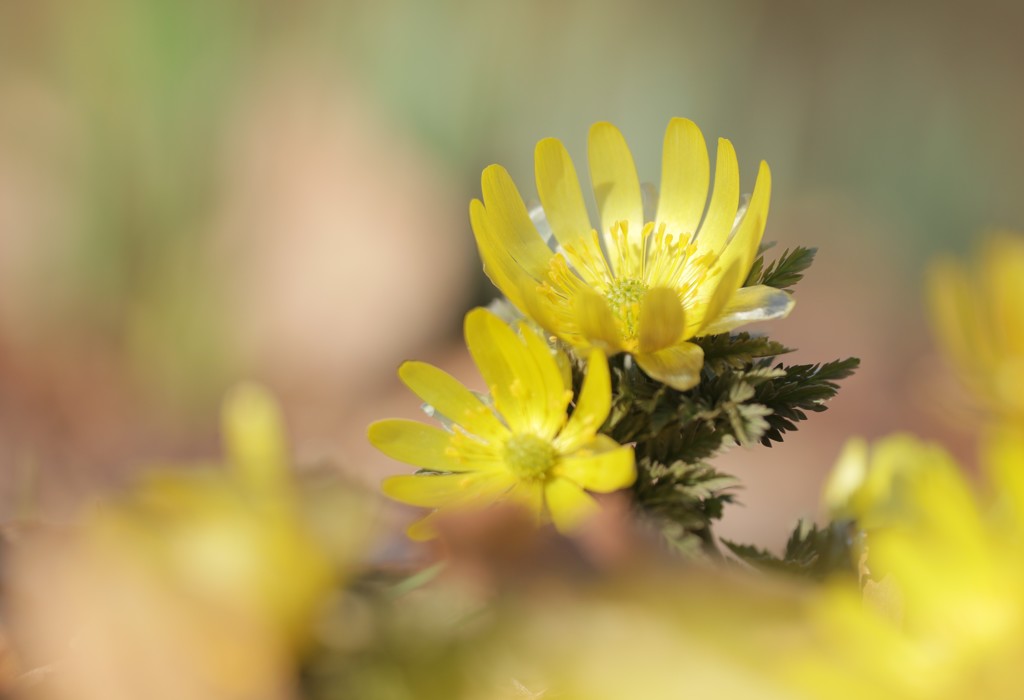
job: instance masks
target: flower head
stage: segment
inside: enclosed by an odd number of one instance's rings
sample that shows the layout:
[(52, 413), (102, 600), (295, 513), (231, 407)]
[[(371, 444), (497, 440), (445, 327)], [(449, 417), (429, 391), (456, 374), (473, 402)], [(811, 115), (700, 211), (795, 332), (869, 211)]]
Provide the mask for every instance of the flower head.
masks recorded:
[[(544, 339), (524, 324), (519, 334), (489, 311), (479, 308), (466, 315), (465, 328), (467, 346), (490, 390), (491, 400), (482, 399), (440, 369), (421, 362), (405, 362), (398, 371), (402, 380), (437, 413), (451, 423), (448, 430), (398, 418), (371, 424), (369, 440), (388, 456), (421, 467), (428, 472), (392, 477), (382, 484), (386, 495), (409, 504), (434, 509), (485, 506), (503, 499), (521, 503), (539, 516), (546, 512), (561, 531), (572, 529), (596, 510), (596, 501), (584, 491), (609, 492), (630, 486), (636, 478), (633, 451), (598, 433), (611, 408), (610, 378), (607, 361), (598, 349), (590, 354), (586, 377), (571, 417), (566, 412), (573, 395), (570, 378)], [(434, 536), (433, 513), (411, 527), (408, 534), (415, 540)]]
[(944, 348), (964, 381), (999, 418), (1024, 417), (1024, 303), (1024, 236), (1006, 233), (989, 236), (983, 246), (973, 270), (958, 261), (947, 258), (937, 260), (929, 270), (929, 292), (934, 328)]
[(642, 192), (632, 157), (621, 133), (609, 123), (594, 124), (588, 137), (590, 174), (600, 219), (596, 230), (591, 224), (573, 163), (562, 143), (550, 137), (537, 144), (535, 159), (537, 191), (559, 249), (553, 252), (540, 236), (507, 170), (495, 164), (485, 169), (482, 178), (483, 201), (473, 200), (469, 212), (486, 273), (495, 285), (525, 314), (572, 346), (583, 349), (599, 348), (608, 353), (630, 352), (648, 375), (682, 391), (698, 384), (704, 353), (690, 338), (726, 332), (748, 322), (784, 317), (794, 305), (788, 293), (765, 286), (742, 287), (759, 249), (768, 211), (771, 184), (768, 166), (763, 162), (748, 207), (741, 209), (738, 164), (731, 142), (719, 139), (713, 193), (708, 204), (710, 173), (708, 152), (702, 133), (692, 121), (676, 118), (668, 126), (664, 143), (660, 197), (653, 219), (645, 216)]
[[(1003, 426), (985, 435), (981, 473), (985, 487), (979, 490), (971, 484), (950, 455), (938, 447), (901, 434), (883, 439), (868, 452), (866, 443), (847, 451), (836, 470), (852, 473), (851, 463), (861, 458), (864, 480), (847, 501), (848, 511), (867, 529), (865, 564), (880, 581), (867, 583), (863, 595), (869, 605), (856, 615), (844, 615), (834, 598), (821, 610), (827, 624), (835, 624), (845, 642), (847, 658), (861, 653), (875, 671), (891, 672), (891, 680), (903, 686), (896, 697), (963, 698), (982, 690), (985, 697), (1020, 697), (1022, 690), (1018, 662), (1024, 652), (1024, 511), (1024, 436), (1018, 427)], [(860, 607), (859, 590), (848, 597)]]

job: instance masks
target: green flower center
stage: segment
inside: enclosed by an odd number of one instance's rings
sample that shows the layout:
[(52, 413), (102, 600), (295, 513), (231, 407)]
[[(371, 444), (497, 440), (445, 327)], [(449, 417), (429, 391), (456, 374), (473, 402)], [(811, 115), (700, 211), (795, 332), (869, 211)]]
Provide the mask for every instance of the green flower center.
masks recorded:
[(510, 471), (519, 478), (525, 480), (531, 480), (538, 479), (546, 475), (555, 464), (557, 459), (557, 452), (549, 442), (531, 434), (515, 434), (507, 440), (504, 447), (503, 460)]
[(624, 334), (628, 339), (636, 336), (638, 322), (640, 311), (641, 302), (649, 287), (643, 281), (633, 278), (615, 279), (608, 288), (605, 295), (614, 315), (623, 325)]

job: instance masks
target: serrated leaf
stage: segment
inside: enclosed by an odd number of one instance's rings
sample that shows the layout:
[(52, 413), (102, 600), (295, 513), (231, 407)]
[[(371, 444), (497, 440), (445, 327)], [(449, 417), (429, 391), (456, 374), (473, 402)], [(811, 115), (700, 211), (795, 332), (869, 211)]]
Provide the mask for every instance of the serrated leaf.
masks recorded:
[(764, 336), (754, 335), (748, 332), (731, 334), (721, 334), (692, 339), (704, 350), (706, 371), (716, 374), (721, 374), (730, 369), (742, 369), (758, 358), (772, 358), (791, 352), (791, 349)]
[(816, 248), (795, 247), (791, 250), (787, 250), (776, 260), (766, 266), (763, 255), (759, 256), (755, 261), (743, 286), (763, 285), (783, 290), (788, 290), (797, 284), (803, 277), (805, 272), (812, 264), (817, 252)]

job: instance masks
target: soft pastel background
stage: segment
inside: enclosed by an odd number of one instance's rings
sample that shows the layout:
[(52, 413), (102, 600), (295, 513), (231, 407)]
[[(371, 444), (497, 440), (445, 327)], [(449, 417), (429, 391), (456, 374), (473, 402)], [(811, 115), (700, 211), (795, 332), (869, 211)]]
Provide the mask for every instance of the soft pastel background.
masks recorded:
[(957, 390), (935, 353), (924, 316), (921, 277), (927, 258), (940, 249), (967, 251), (972, 237), (993, 227), (1024, 228), (1024, 140), (1022, 5), (1017, 2), (697, 2), (578, 0), (568, 2), (171, 0), (2, 1), (0, 9), (0, 517), (30, 511), (59, 519), (152, 460), (216, 455), (217, 404), (224, 389), (239, 378), (262, 379), (282, 397), (302, 462), (332, 464), (372, 484), (400, 467), (375, 454), (363, 437), (371, 419), (418, 412), (393, 373), (402, 359), (426, 359), (473, 380), (458, 334), (463, 312), (495, 295), (480, 271), (466, 214), (483, 166), (501, 161), (532, 195), (532, 145), (543, 136), (562, 137), (582, 170), (588, 124), (606, 118), (623, 128), (644, 179), (657, 182), (662, 131), (671, 116), (690, 116), (712, 140), (724, 135), (735, 143), (748, 189), (760, 158), (772, 164), (775, 185), (766, 239), (820, 247), (819, 261), (799, 289), (792, 317), (765, 330), (800, 350), (791, 357), (811, 363), (856, 354), (865, 362), (826, 414), (815, 416), (778, 448), (730, 452), (718, 465), (745, 478), (744, 507), (730, 513), (722, 533), (764, 544), (779, 544), (797, 515), (815, 515), (821, 481), (846, 436), (909, 429), (948, 440), (969, 456), (972, 446), (949, 417)]

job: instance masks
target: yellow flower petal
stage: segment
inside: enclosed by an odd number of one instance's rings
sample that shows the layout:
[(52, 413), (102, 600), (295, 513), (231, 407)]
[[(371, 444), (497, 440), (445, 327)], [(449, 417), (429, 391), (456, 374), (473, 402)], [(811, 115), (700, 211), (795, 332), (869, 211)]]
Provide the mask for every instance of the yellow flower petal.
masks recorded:
[(598, 511), (599, 507), (595, 500), (569, 479), (555, 478), (545, 485), (545, 497), (552, 520), (558, 530), (563, 533), (572, 531), (581, 525)]
[(607, 301), (603, 296), (589, 290), (584, 290), (576, 296), (575, 309), (580, 331), (590, 344), (602, 350), (607, 354), (614, 354), (622, 349), (622, 336), (619, 326)]
[(575, 409), (564, 428), (554, 441), (554, 445), (560, 453), (571, 453), (580, 447), (582, 443), (592, 439), (608, 417), (611, 407), (611, 383), (607, 359), (601, 350), (593, 350), (589, 355), (586, 374)]
[(551, 439), (566, 422), (566, 410), (573, 394), (571, 388), (566, 388), (562, 373), (552, 348), (525, 323), (520, 323), (520, 333), (530, 356), (536, 365), (539, 372), (539, 380), (538, 393), (543, 392), (545, 404), (542, 426), (538, 434), (546, 439)]
[(267, 389), (259, 385), (246, 383), (238, 386), (227, 393), (222, 411), (222, 428), (227, 453), (232, 469), (250, 488), (267, 493), (278, 493), (287, 488), (290, 459), (281, 409), (274, 397)]
[(719, 258), (720, 269), (726, 269), (730, 266), (737, 263), (745, 279), (756, 256), (763, 236), (768, 214), (771, 192), (771, 173), (767, 163), (761, 161), (756, 183), (745, 213), (731, 240), (727, 243)]
[[(970, 285), (961, 266), (952, 259), (943, 257), (933, 261), (928, 270), (927, 278), (928, 294), (933, 327), (952, 358), (960, 367), (969, 368), (977, 352), (970, 346), (983, 334), (978, 321), (967, 303), (971, 297)], [(987, 360), (990, 356), (986, 356), (977, 360)]]
[(423, 542), (436, 538), (438, 534), (436, 527), (436, 523), (440, 515), (440, 511), (434, 511), (410, 525), (405, 532), (412, 541)]
[(368, 429), (369, 440), (375, 447), (391, 458), (424, 468), (442, 471), (461, 471), (463, 467), (451, 448), (451, 434), (439, 428), (404, 419), (388, 419), (372, 423)]
[(1024, 433), (1019, 425), (1001, 425), (991, 430), (984, 443), (982, 463), (989, 480), (995, 488), (1000, 504), (998, 512), (1007, 516), (1018, 537), (1024, 532)]
[(485, 405), (470, 391), (450, 375), (438, 368), (423, 362), (409, 361), (402, 364), (398, 373), (403, 382), (425, 402), (446, 418), (458, 424), (474, 435), (490, 440), (500, 440), (509, 436), (509, 431), (500, 421), (489, 407)]
[(554, 435), (553, 425), (561, 425), (567, 400), (562, 389), (562, 380), (554, 359), (545, 347), (544, 356), (533, 355), (523, 339), (503, 321), (485, 309), (475, 309), (465, 316), (465, 333), (467, 346), (488, 386), (499, 412), (514, 433), (528, 432), (548, 438)]
[(621, 446), (609, 437), (599, 434), (590, 444), (584, 446), (574, 454), (561, 460), (556, 470), (557, 474), (590, 491), (606, 493), (632, 486), (636, 478), (635, 460), (632, 448)]
[(736, 154), (731, 142), (726, 139), (719, 139), (716, 163), (714, 187), (708, 210), (697, 236), (697, 245), (702, 252), (719, 253), (732, 230), (739, 204), (739, 172)]
[(534, 518), (535, 524), (540, 524), (544, 510), (544, 484), (539, 481), (520, 481), (515, 486), (507, 495), (508, 499), (523, 506)]
[(740, 269), (739, 263), (734, 262), (730, 268), (717, 278), (712, 296), (703, 310), (703, 314), (697, 314), (701, 321), (698, 331), (693, 335), (707, 335), (706, 329), (718, 320), (733, 297), (742, 281), (744, 274)]
[(515, 482), (514, 477), (506, 472), (496, 471), (438, 475), (426, 474), (393, 476), (382, 481), (382, 491), (391, 498), (410, 505), (424, 507), (456, 506), (474, 503), (486, 504), (513, 486)]
[(474, 199), (470, 205), (470, 219), (472, 228), (484, 266), (485, 273), (495, 286), (504, 293), (515, 306), (524, 311), (526, 304), (523, 291), (537, 286), (538, 282), (537, 278), (530, 275), (511, 255), (508, 249), (494, 231), (482, 202)]
[(563, 245), (570, 244), (578, 238), (589, 233), (592, 229), (575, 168), (563, 144), (555, 138), (547, 138), (538, 143), (535, 152), (535, 171), (538, 193), (548, 221), (557, 240)]
[(525, 205), (511, 177), (502, 166), (492, 165), (485, 169), (482, 176), (482, 188), (484, 207), (489, 221), (494, 230), (502, 232), (502, 242), (508, 249), (513, 258), (532, 276), (540, 280), (545, 274), (552, 252), (544, 242), (530, 218)]
[(717, 319), (707, 325), (700, 331), (702, 335), (710, 335), (727, 332), (748, 323), (787, 317), (796, 303), (790, 294), (784, 291), (761, 285), (737, 289)]
[(1021, 302), (1024, 297), (1024, 240), (1018, 235), (999, 234), (990, 236), (984, 242), (979, 261), (981, 272), (978, 276), (980, 289), (987, 302), (987, 312), (992, 328), (991, 335), (1001, 356), (1021, 357), (1024, 353), (1024, 313)]
[(680, 391), (685, 391), (697, 385), (700, 380), (700, 372), (703, 366), (704, 354), (702, 348), (692, 343), (687, 342), (652, 353), (635, 355), (635, 359), (643, 371), (649, 376)]
[(665, 135), (662, 160), (661, 189), (656, 218), (657, 223), (666, 223), (669, 230), (679, 235), (692, 235), (696, 231), (707, 202), (710, 173), (708, 152), (705, 140), (699, 128), (690, 120), (675, 117), (670, 122)]
[(655, 352), (678, 342), (684, 330), (684, 312), (678, 295), (674, 289), (656, 287), (648, 290), (645, 294), (641, 304), (638, 322), (638, 348), (640, 353)]
[(622, 135), (617, 128), (605, 121), (592, 125), (589, 133), (588, 154), (590, 174), (601, 223), (601, 234), (606, 237), (616, 222), (627, 220), (630, 238), (639, 242), (643, 224), (643, 209), (641, 189), (632, 156)]

